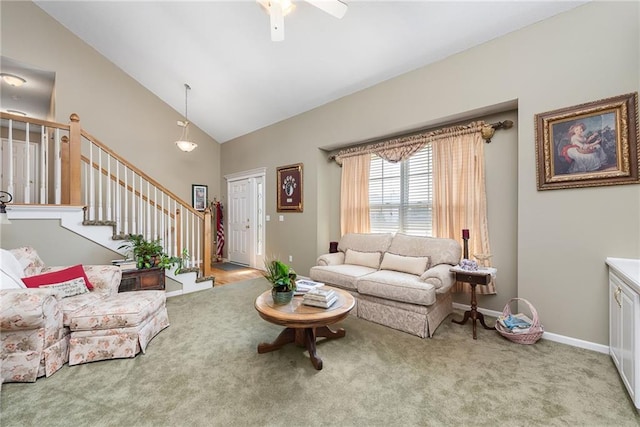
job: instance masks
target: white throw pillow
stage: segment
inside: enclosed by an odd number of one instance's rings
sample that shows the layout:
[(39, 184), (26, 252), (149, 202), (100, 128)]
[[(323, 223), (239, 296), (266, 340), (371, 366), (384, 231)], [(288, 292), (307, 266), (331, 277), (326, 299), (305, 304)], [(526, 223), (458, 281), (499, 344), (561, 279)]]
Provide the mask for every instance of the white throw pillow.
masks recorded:
[(55, 284), (46, 285), (42, 285), (38, 288), (44, 288), (53, 290), (60, 298), (64, 298), (82, 294), (89, 292), (85, 282), (84, 278), (80, 277), (71, 280)]
[(0, 283), (0, 289), (17, 289), (26, 288), (26, 286), (21, 279), (23, 276), (23, 270), (19, 262), (11, 252), (4, 249), (0, 249), (0, 270), (2, 274), (2, 280)]
[(361, 252), (350, 249), (347, 249), (345, 256), (345, 264), (359, 265), (368, 267), (378, 269), (380, 265), (380, 252)]
[(380, 268), (382, 270), (390, 270), (403, 272), (416, 275), (421, 275), (429, 267), (429, 257), (415, 257), (398, 255), (387, 252), (384, 255)]

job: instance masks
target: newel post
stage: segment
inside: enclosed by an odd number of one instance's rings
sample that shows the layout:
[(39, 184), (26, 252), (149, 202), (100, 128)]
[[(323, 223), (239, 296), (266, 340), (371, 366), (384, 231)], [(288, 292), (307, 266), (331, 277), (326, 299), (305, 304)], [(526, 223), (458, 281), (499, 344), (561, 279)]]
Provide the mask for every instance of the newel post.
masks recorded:
[(207, 277), (212, 275), (211, 261), (212, 261), (211, 255), (212, 247), (211, 225), (212, 217), (211, 207), (209, 205), (204, 211), (203, 236), (203, 275)]
[(68, 184), (69, 192), (69, 205), (82, 205), (81, 194), (81, 129), (79, 116), (74, 112), (70, 117), (69, 151), (69, 180)]

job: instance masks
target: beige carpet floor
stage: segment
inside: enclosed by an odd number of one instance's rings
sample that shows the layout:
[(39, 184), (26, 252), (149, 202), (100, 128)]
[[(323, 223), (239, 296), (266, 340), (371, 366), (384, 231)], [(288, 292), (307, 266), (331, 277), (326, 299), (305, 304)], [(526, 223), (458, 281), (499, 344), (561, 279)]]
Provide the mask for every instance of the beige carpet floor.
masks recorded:
[(471, 338), (470, 324), (459, 326), (446, 319), (432, 339), (423, 339), (350, 316), (341, 324), (347, 331), (345, 338), (318, 343), (318, 351), (324, 362), (324, 369), (316, 372), (303, 349), (292, 345), (271, 353), (256, 354), (257, 343), (274, 340), (282, 328), (260, 319), (253, 306), (254, 298), (269, 287), (263, 279), (256, 279), (172, 298), (167, 303), (171, 324), (150, 343), (146, 353), (131, 359), (113, 360), (63, 368), (49, 378), (41, 378), (35, 383), (2, 384), (0, 425), (5, 426), (432, 426), (639, 426), (640, 420), (608, 355), (543, 340), (530, 347), (509, 342), (493, 331), (479, 330), (477, 342)]

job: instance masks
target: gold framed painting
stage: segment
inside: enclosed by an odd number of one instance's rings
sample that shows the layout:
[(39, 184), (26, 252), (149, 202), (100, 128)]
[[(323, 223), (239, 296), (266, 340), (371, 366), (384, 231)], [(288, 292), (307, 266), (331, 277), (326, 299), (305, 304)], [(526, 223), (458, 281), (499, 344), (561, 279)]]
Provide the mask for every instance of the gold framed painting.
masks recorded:
[(638, 93), (636, 92), (535, 115), (536, 132), (537, 186), (538, 190), (558, 189), (640, 183), (639, 175), (638, 116)]
[(277, 169), (277, 212), (303, 212), (303, 163), (279, 167)]

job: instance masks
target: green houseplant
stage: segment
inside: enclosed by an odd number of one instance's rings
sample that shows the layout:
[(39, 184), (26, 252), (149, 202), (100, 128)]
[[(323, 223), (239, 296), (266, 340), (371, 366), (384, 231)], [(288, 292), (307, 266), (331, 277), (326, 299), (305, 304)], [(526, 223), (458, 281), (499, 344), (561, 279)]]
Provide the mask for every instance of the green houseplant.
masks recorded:
[(176, 257), (171, 257), (165, 253), (159, 239), (153, 240), (146, 240), (142, 234), (129, 234), (125, 243), (118, 248), (127, 250), (127, 255), (132, 256), (136, 263), (137, 269), (142, 269), (156, 267), (166, 269), (177, 263), (181, 264), (181, 259)]
[(265, 260), (265, 270), (264, 277), (272, 284), (272, 295), (274, 303), (279, 304), (286, 304), (290, 302), (296, 288), (296, 282), (297, 274), (289, 265), (277, 260)]

